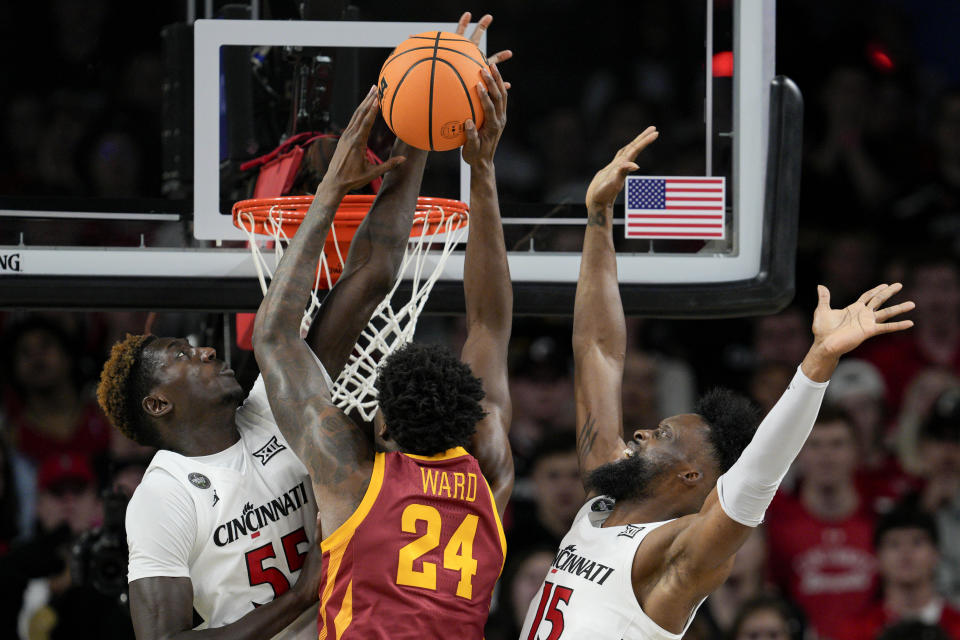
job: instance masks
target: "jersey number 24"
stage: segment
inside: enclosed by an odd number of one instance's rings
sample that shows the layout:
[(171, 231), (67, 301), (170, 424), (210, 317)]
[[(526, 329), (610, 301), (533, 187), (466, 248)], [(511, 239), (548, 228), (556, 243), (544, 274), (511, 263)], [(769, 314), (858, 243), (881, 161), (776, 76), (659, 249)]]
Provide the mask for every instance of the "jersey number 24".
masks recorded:
[[(406, 533), (417, 533), (417, 523), (422, 521), (426, 523), (426, 530), (424, 534), (400, 549), (399, 553), (396, 584), (404, 586), (410, 586), (436, 590), (437, 586), (437, 564), (423, 560), (421, 570), (414, 569), (414, 561), (440, 545), (442, 520), (439, 511), (432, 506), (414, 503), (407, 506), (402, 513), (401, 522), (402, 531)], [(479, 520), (478, 515), (468, 514), (453, 533), (443, 552), (443, 568), (460, 572), (460, 578), (455, 595), (468, 599), (472, 599), (472, 578), (477, 572), (478, 563), (473, 557), (473, 544)]]

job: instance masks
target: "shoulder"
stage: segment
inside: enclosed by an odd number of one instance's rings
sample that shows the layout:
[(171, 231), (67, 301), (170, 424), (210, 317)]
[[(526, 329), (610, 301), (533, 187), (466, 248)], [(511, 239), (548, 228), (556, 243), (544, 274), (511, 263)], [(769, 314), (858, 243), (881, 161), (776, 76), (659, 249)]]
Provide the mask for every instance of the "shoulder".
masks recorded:
[(148, 470), (140, 484), (135, 491), (127, 506), (127, 520), (136, 519), (142, 519), (147, 521), (155, 519), (170, 511), (175, 511), (185, 515), (193, 513), (195, 518), (195, 508), (193, 499), (184, 483), (179, 480), (168, 470), (154, 467)]

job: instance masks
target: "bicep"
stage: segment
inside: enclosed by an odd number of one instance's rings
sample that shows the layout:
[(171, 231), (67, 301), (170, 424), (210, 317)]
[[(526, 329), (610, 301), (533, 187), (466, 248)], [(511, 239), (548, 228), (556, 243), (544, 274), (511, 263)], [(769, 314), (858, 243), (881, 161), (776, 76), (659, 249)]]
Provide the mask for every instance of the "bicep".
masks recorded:
[(130, 605), (131, 615), (137, 640), (150, 640), (167, 638), (179, 632), (191, 629), (193, 622), (193, 592), (191, 579), (182, 577), (151, 577), (131, 581), (129, 585)]
[(716, 487), (708, 495), (701, 510), (690, 518), (690, 523), (676, 538), (671, 550), (671, 556), (675, 558), (684, 575), (710, 577), (730, 561), (755, 528), (746, 526), (735, 521), (726, 514), (721, 507)]
[(621, 458), (625, 445), (622, 435), (622, 401), (621, 397), (622, 363), (605, 356), (597, 349), (591, 349), (577, 355), (575, 365), (575, 386), (577, 445), (581, 477), (585, 482), (591, 472), (598, 467)]

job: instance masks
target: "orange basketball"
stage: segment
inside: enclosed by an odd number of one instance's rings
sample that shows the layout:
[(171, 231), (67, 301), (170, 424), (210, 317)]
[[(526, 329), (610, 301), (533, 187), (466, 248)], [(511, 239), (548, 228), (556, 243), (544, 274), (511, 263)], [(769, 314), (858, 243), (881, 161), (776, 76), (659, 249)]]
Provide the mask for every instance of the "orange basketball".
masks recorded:
[(403, 141), (420, 149), (442, 151), (454, 149), (465, 144), (464, 123), (468, 118), (473, 120), (479, 129), (483, 122), (484, 116), (477, 88), (481, 71), (488, 63), (476, 44), (464, 37), (453, 33), (435, 31), (418, 34), (401, 43), (388, 57), (381, 70), (378, 85), (381, 112), (388, 126)]

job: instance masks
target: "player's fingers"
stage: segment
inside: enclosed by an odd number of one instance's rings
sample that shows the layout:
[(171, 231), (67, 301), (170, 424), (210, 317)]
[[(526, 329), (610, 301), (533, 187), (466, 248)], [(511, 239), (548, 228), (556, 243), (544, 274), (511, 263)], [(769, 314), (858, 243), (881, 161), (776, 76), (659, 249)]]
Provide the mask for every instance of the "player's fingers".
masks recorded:
[(496, 108), (487, 89), (481, 81), (478, 85), (478, 92), (486, 122), (497, 117), (497, 113)]
[(457, 24), (455, 32), (456, 34), (463, 35), (465, 32), (466, 28), (469, 24), (472, 17), (471, 12), (464, 12), (461, 16)]
[(509, 81), (505, 81), (504, 85), (507, 90), (508, 90), (512, 88), (512, 84)]
[(492, 22), (493, 18), (491, 14), (485, 14), (478, 22), (470, 37), (470, 40), (475, 43), (479, 43), (489, 26)]
[(620, 174), (623, 176), (639, 169), (639, 167), (636, 163), (632, 162), (624, 162), (620, 164), (619, 169)]
[(886, 284), (881, 284), (867, 291), (858, 298), (857, 303), (860, 304), (866, 305), (869, 300), (881, 290), (887, 286)]
[(822, 285), (817, 285), (818, 301), (818, 309), (829, 310), (830, 308), (830, 292), (828, 288)]
[(904, 330), (912, 327), (914, 324), (912, 320), (902, 320), (904, 321), (892, 322), (876, 325), (876, 329), (878, 333), (889, 333)]
[(869, 308), (876, 310), (891, 297), (897, 293), (902, 289), (902, 283), (893, 283), (875, 294), (868, 304)]
[(916, 307), (912, 301), (908, 301), (876, 311), (875, 316), (875, 321), (879, 323), (887, 320), (895, 316), (912, 310)]
[(632, 140), (617, 152), (616, 156), (626, 156), (632, 153), (634, 157), (640, 150), (658, 137), (658, 132), (654, 126), (649, 126)]
[(494, 64), (502, 62), (511, 59), (513, 56), (513, 52), (510, 50), (503, 50), (492, 55), (487, 57), (488, 64)]
[(342, 137), (352, 134), (368, 110), (372, 101), (376, 94), (376, 86), (373, 84), (367, 94), (355, 110), (349, 122), (343, 131)]
[(467, 140), (464, 146), (465, 149), (476, 149), (479, 145), (479, 137), (476, 125), (472, 119), (467, 119), (464, 124), (465, 135)]
[(508, 97), (507, 88), (496, 64), (492, 64), (490, 67), (490, 71), (493, 77), (501, 99), (496, 102), (498, 115), (502, 117), (505, 115)]
[(482, 82), (495, 106), (502, 98), (501, 89), (494, 77), (490, 69), (483, 69), (481, 72)]
[(397, 166), (405, 162), (406, 158), (405, 156), (396, 156), (389, 159), (383, 163), (378, 165), (371, 165), (366, 174), (367, 179), (366, 182), (372, 181), (374, 179), (383, 175)]
[(371, 101), (362, 117), (358, 125), (358, 136), (365, 144), (374, 123), (379, 113), (379, 101), (375, 91), (371, 97)]

